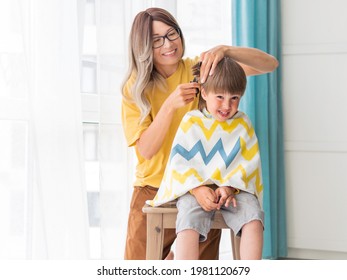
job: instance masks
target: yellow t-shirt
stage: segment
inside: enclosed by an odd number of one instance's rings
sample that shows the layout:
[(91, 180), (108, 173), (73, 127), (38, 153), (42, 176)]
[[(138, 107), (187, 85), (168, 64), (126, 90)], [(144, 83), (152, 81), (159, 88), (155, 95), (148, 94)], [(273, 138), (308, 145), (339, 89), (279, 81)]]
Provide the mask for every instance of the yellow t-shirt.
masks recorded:
[[(156, 87), (149, 91), (146, 95), (151, 106), (151, 112), (140, 125), (140, 111), (135, 103), (127, 101), (123, 98), (122, 103), (122, 122), (124, 131), (128, 146), (135, 146), (135, 149), (138, 161), (136, 168), (136, 179), (134, 183), (135, 186), (145, 186), (147, 185), (159, 188), (171, 150), (171, 146), (177, 130), (184, 115), (189, 111), (197, 109), (198, 103), (198, 98), (189, 104), (176, 110), (169, 129), (162, 146), (156, 154), (148, 161), (140, 155), (135, 145), (140, 136), (149, 126), (156, 116), (165, 100), (176, 88), (179, 84), (191, 82), (193, 78), (191, 67), (199, 61), (199, 56), (193, 59), (187, 58), (180, 61), (178, 68), (173, 75), (166, 79), (167, 89), (165, 92)], [(127, 90), (131, 88), (133, 81), (129, 80), (126, 85), (124, 95), (131, 97), (131, 93)]]

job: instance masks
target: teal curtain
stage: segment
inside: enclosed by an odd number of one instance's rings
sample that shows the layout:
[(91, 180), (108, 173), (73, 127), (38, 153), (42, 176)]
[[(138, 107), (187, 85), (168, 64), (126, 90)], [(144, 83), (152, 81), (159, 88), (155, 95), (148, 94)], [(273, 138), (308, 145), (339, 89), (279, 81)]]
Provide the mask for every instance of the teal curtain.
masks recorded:
[[(262, 163), (264, 190), (264, 198), (265, 224), (263, 258), (268, 259), (276, 259), (287, 255), (286, 215), (285, 206), (285, 187), (282, 108), (281, 87), (281, 65), (277, 70), (272, 73), (248, 78), (248, 83), (246, 92), (240, 105), (240, 110), (248, 114), (255, 128), (259, 141)], [(281, 29), (280, 0), (233, 0), (232, 13), (233, 41), (233, 45), (252, 47), (260, 49), (276, 57), (281, 62)]]

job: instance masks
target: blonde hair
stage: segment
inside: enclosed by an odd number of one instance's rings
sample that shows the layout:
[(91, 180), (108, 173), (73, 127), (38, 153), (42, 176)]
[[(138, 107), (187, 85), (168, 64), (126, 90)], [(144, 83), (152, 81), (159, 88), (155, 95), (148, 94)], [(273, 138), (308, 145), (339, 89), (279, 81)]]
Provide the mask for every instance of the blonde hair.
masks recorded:
[[(153, 35), (152, 26), (152, 21), (160, 21), (178, 30), (182, 41), (183, 51), (182, 57), (183, 56), (185, 47), (183, 35), (179, 26), (175, 18), (166, 10), (159, 8), (148, 8), (148, 9), (137, 14), (133, 22), (129, 39), (129, 68), (122, 86), (122, 94), (125, 99), (133, 102), (139, 107), (141, 114), (140, 123), (144, 120), (151, 110), (151, 105), (145, 95), (145, 91), (154, 86), (157, 86), (163, 89), (166, 85), (165, 79), (155, 69), (153, 62), (153, 56), (152, 39)], [(131, 98), (125, 95), (125, 89), (127, 82), (134, 75), (135, 81), (130, 89), (131, 93)]]
[[(246, 75), (242, 67), (235, 61), (229, 57), (224, 57), (217, 65), (212, 76), (208, 76), (207, 80), (200, 86), (205, 90), (206, 94), (213, 92), (226, 92), (243, 96), (244, 92), (246, 88), (247, 80)], [(202, 97), (200, 92), (199, 101), (199, 110), (203, 110), (206, 106), (206, 102)], [(198, 64), (194, 66), (191, 68), (198, 67)]]

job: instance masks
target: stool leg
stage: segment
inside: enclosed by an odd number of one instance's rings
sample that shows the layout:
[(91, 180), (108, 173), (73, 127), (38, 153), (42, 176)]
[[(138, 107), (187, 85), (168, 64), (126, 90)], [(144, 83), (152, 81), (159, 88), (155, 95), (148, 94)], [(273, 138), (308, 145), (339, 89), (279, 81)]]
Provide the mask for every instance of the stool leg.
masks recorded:
[(163, 244), (164, 237), (163, 222), (163, 214), (159, 214), (147, 213), (147, 234), (146, 255), (146, 259), (149, 260), (161, 260), (162, 258)]
[(235, 235), (233, 231), (234, 230), (230, 230), (231, 238), (232, 249), (233, 257), (234, 260), (240, 260), (240, 237), (236, 236)]

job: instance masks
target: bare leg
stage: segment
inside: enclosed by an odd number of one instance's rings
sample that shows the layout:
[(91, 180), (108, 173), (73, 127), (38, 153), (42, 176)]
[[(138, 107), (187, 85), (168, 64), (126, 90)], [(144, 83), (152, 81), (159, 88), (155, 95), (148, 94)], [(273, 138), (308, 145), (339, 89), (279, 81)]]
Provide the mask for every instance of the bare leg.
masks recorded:
[(241, 260), (259, 260), (262, 258), (263, 238), (263, 225), (259, 220), (255, 220), (248, 223), (243, 226), (240, 244), (240, 256)]
[(199, 234), (198, 232), (194, 230), (188, 229), (189, 230), (184, 230), (180, 232), (177, 234), (176, 243), (176, 260), (198, 260), (199, 256)]
[(170, 253), (165, 257), (165, 260), (174, 260), (174, 255), (173, 251), (168, 252)]

